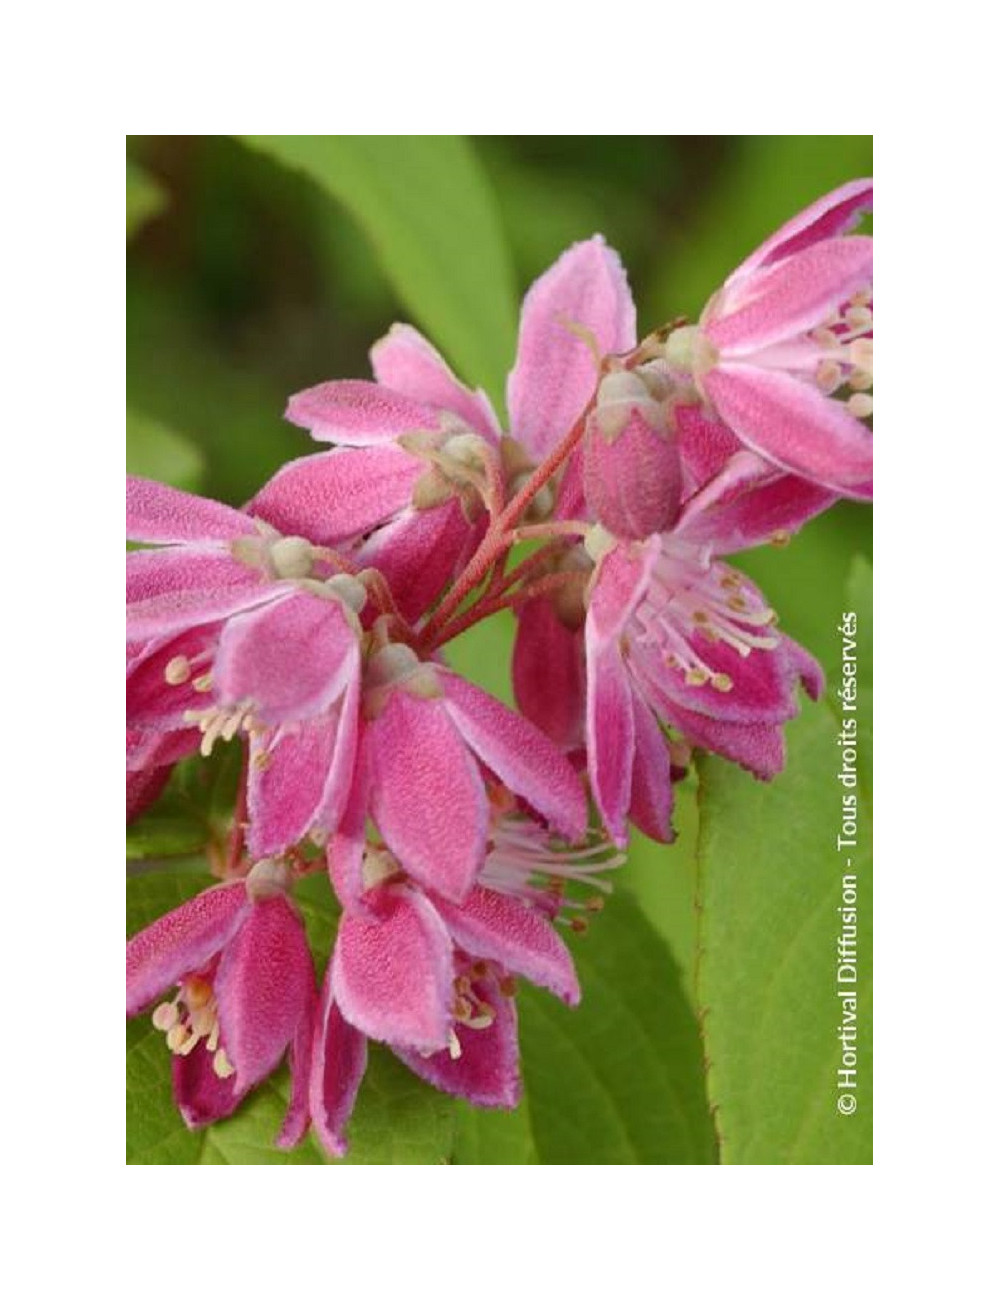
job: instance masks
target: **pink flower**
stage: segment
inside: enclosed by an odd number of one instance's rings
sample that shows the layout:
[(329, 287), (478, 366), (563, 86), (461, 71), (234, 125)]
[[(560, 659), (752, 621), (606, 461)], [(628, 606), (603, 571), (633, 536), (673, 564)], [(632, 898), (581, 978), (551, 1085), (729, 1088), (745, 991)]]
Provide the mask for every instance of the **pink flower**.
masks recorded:
[[(131, 733), (128, 766), (140, 772), (190, 752), (193, 728), (200, 729), (202, 753), (246, 730), (254, 735), (249, 802), (252, 819), (251, 850), (260, 857), (294, 844), (313, 824), (333, 824), (340, 815), (354, 760), (361, 664), (359, 612), (367, 599), (364, 586), (351, 576), (335, 572), (329, 552), (300, 536), (281, 536), (242, 512), (142, 480), (127, 480), (130, 536), (168, 545), (129, 554), (128, 631), (141, 642), (131, 656), (127, 676), (127, 719)], [(320, 775), (307, 788), (303, 772)]]
[(337, 835), (329, 847), (334, 883), (343, 898), (358, 898), (363, 892), (361, 868), (367, 819), (371, 818), (405, 871), (422, 886), (455, 903), (465, 901), (486, 854), (490, 810), (484, 772), (495, 775), (569, 840), (581, 839), (587, 825), (587, 806), (580, 780), (556, 746), (533, 725), (472, 684), (438, 664), (421, 661), (408, 646), (392, 643), (375, 652), (368, 662), (364, 682), (363, 717), (354, 779)]
[(277, 1145), (290, 1148), (303, 1137), (308, 1121), (307, 1089), (316, 982), (301, 920), (285, 894), (289, 877), (281, 864), (266, 861), (257, 863), (246, 879), (208, 889), (132, 937), (127, 948), (127, 1015), (137, 1015), (171, 987), (178, 986), (174, 999), (155, 1008), (152, 1022), (164, 1033), (173, 1057), (174, 1094), (179, 1110), (190, 1129), (200, 1127), (230, 1115), (248, 1092), (270, 1074), (290, 1048), (293, 1086), (291, 1102)]
[(674, 728), (684, 741), (732, 759), (763, 779), (776, 775), (785, 762), (782, 724), (797, 713), (796, 687), (801, 679), (814, 699), (822, 689), (822, 670), (800, 646), (776, 631), (774, 614), (752, 582), (714, 558), (713, 549), (699, 538), (700, 515), (694, 510), (672, 533), (654, 536), (641, 543), (617, 543), (607, 535), (587, 539), (598, 557), (589, 598), (586, 625), (587, 699), (587, 749), (591, 789), (605, 824), (615, 841), (624, 845), (628, 817), (655, 839), (670, 839), (671, 792), (669, 751), (657, 723)]
[(310, 1100), (313, 1123), (326, 1148), (341, 1156), (346, 1150), (344, 1132), (365, 1067), (367, 1038), (386, 1043), (420, 1077), (479, 1106), (513, 1107), (519, 1101), (520, 1087), (513, 975), (521, 975), (574, 1006), (581, 995), (570, 954), (551, 924), (566, 901), (562, 897), (567, 880), (609, 889), (594, 873), (618, 864), (601, 844), (573, 852), (551, 848), (547, 834), (533, 821), (510, 811), (508, 800), (495, 808), (490, 852), (477, 882), (460, 905), (419, 887), (405, 876), (398, 861), (385, 847), (365, 846), (362, 871), (366, 887), (360, 909), (348, 898), (324, 984), (314, 1040)]
[(863, 421), (872, 413), (872, 239), (846, 234), (873, 202), (871, 181), (856, 181), (840, 187), (791, 220), (735, 270), (705, 309), (699, 324), (672, 331), (662, 351), (677, 376), (690, 375), (702, 397), (746, 446), (782, 468), (847, 496), (871, 499), (872, 437)]

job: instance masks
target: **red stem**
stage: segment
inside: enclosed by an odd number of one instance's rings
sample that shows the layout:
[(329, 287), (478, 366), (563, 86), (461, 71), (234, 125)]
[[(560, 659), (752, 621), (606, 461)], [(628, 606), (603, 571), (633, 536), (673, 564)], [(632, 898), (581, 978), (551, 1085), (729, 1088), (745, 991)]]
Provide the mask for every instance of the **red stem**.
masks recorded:
[(432, 648), (436, 649), (486, 618), (504, 609), (513, 609), (530, 599), (557, 591), (572, 581), (580, 581), (580, 572), (565, 571), (559, 573), (549, 574), (521, 588), (512, 594), (503, 594), (491, 599), (481, 599), (459, 616), (449, 621), (441, 630)]
[(536, 494), (562, 466), (572, 453), (582, 438), (590, 408), (586, 409), (563, 440), (536, 468), (520, 490), (491, 524), (482, 542), (451, 590), (428, 621), (421, 633), (421, 642), (424, 647), (440, 644), (439, 635), (467, 595), (477, 587), (500, 554), (509, 549), (513, 540), (507, 532), (515, 524)]

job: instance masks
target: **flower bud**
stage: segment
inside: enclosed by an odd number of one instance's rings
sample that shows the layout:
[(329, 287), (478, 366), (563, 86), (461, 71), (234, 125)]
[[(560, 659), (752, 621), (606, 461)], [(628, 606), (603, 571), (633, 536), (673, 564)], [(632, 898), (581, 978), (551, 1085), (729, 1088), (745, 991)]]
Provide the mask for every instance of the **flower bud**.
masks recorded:
[(653, 367), (630, 371), (614, 371), (604, 377), (599, 388), (596, 406), (589, 418), (584, 439), (584, 488), (589, 508), (609, 531), (622, 539), (641, 539), (671, 527), (679, 512), (682, 485), (680, 460), (669, 400), (669, 382)]

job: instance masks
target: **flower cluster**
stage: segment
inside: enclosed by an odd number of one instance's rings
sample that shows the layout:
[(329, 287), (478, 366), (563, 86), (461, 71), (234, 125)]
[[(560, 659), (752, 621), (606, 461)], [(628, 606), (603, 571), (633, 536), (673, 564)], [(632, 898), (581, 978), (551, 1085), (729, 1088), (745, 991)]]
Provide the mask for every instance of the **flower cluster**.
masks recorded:
[[(695, 747), (715, 752), (768, 780), (784, 765), (783, 725), (798, 711), (798, 685), (817, 698), (823, 674), (809, 654), (781, 631), (764, 595), (728, 561), (737, 551), (784, 539), (840, 498), (871, 499), (872, 239), (848, 233), (871, 202), (870, 182), (854, 182), (823, 198), (778, 231), (730, 276), (694, 325), (680, 321), (638, 340), (633, 302), (619, 259), (599, 236), (573, 246), (532, 286), (524, 302), (505, 433), (485, 394), (465, 388), (417, 331), (398, 325), (371, 350), (375, 380), (326, 382), (291, 398), (287, 418), (330, 447), (285, 465), (241, 511), (138, 478), (127, 481), (128, 554), (127, 785), (130, 816), (150, 804), (178, 758), (230, 741), (245, 751), (231, 850), (221, 882), (139, 933), (128, 945), (128, 1014), (152, 1011), (173, 1058), (176, 1102), (192, 1127), (223, 1118), (289, 1054), (293, 1090), (279, 1144), (295, 1144), (311, 1125), (329, 1152), (341, 1154), (370, 1039), (386, 1044), (419, 1076), (480, 1106), (514, 1106), (520, 1094), (514, 980), (523, 977), (573, 1005), (581, 992), (560, 926), (581, 930), (609, 887), (602, 873), (621, 863), (631, 823), (660, 842), (672, 840), (672, 790)], [(512, 667), (516, 713), (450, 669), (445, 647), (460, 631), (506, 607), (519, 617)], [(321, 989), (293, 896), (296, 879), (326, 869), (342, 911)]]

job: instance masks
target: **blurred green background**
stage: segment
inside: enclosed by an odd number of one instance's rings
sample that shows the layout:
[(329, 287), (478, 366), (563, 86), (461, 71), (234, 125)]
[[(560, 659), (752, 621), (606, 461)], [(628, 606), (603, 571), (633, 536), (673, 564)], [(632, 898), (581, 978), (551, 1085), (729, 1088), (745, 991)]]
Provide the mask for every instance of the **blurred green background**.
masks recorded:
[[(514, 360), (513, 303), (569, 243), (600, 230), (623, 257), (638, 306), (640, 334), (681, 314), (694, 318), (730, 270), (779, 225), (827, 190), (872, 170), (871, 137), (474, 137), (470, 163), (489, 183), (468, 191), (481, 205), (463, 210), (466, 193), (435, 176), (419, 136), (387, 145), (399, 158), (381, 193), (364, 194), (382, 137), (256, 137), (252, 145), (230, 137), (131, 137), (127, 144), (128, 469), (239, 505), (284, 461), (316, 450), (316, 444), (281, 418), (289, 394), (329, 378), (369, 376), (367, 349), (398, 319), (421, 324), (465, 381), (501, 391), (502, 366)], [(835, 674), (840, 651), (836, 626), (855, 556), (871, 557), (871, 512), (845, 503), (808, 526), (786, 549), (764, 548), (737, 561), (763, 587), (788, 633), (798, 638)], [(677, 790), (679, 842), (672, 850), (635, 838), (621, 882), (673, 955), (683, 987), (691, 996), (696, 955), (696, 784), (694, 774)], [(476, 239), (488, 227), (496, 256), (482, 277), (500, 288), (492, 303), (492, 346), (454, 332), (447, 339), (406, 305), (386, 247), (401, 248), (422, 222), (432, 244), (438, 226), (466, 261), (453, 272), (452, 298), (476, 296)], [(510, 617), (484, 623), (448, 648), (457, 667), (509, 701)], [(467, 1159), (514, 1160), (527, 1107), (516, 1117), (480, 1117), (463, 1131)], [(394, 207), (395, 228), (387, 231), (370, 214)], [(434, 277), (410, 298), (428, 302), (433, 317)], [(439, 303), (440, 319), (462, 319), (458, 306)]]

